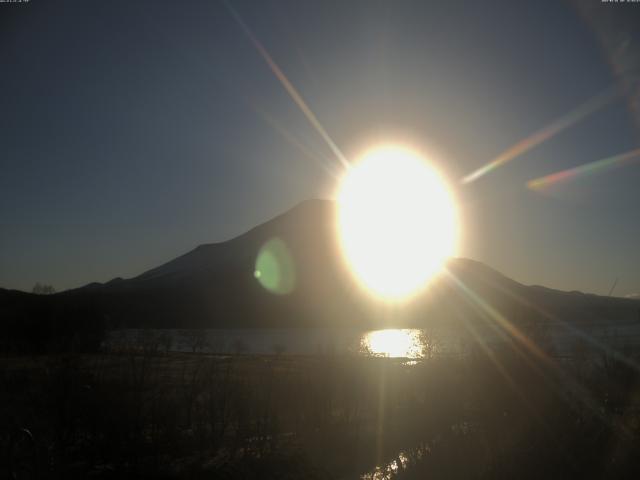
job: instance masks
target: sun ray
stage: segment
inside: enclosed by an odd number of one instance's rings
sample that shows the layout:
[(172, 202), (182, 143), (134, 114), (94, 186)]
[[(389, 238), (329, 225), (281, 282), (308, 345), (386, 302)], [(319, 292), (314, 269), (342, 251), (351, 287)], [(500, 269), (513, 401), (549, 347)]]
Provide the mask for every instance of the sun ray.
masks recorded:
[(496, 322), (496, 326), (500, 327), (507, 335), (507, 339), (513, 339), (539, 358), (549, 362), (549, 356), (543, 351), (533, 342), (519, 329), (502, 314), (471, 289), (454, 274), (448, 268), (445, 271), (459, 289), (478, 306), (480, 310)]
[(554, 120), (548, 125), (510, 147), (485, 165), (462, 178), (461, 183), (466, 184), (471, 183), (510, 161), (524, 154), (533, 148), (546, 141), (606, 106), (619, 96), (618, 88), (611, 87), (591, 98), (566, 114)]
[(627, 164), (640, 159), (640, 147), (636, 149), (623, 153), (561, 171), (531, 180), (527, 183), (527, 187), (532, 190), (541, 190), (552, 185), (580, 177), (589, 174), (601, 173), (614, 168), (623, 166)]
[[(558, 376), (560, 370), (553, 359), (544, 352), (521, 332), (500, 313), (477, 294), (448, 269), (444, 269), (446, 274), (463, 294), (467, 302), (481, 313), (480, 317), (486, 320), (496, 333), (500, 334), (500, 328), (504, 329), (503, 334), (508, 334), (506, 338), (516, 340), (516, 345), (512, 342), (507, 343), (514, 352), (522, 358), (525, 363), (551, 387), (559, 390), (562, 381)], [(463, 317), (466, 326), (470, 328), (480, 347), (503, 378), (540, 425), (549, 432), (553, 431), (551, 427), (535, 404), (530, 401), (518, 386), (515, 380), (505, 366), (501, 364), (497, 355), (487, 344), (471, 322)], [(518, 343), (522, 345), (537, 358), (544, 360), (545, 364), (551, 368), (554, 378), (549, 375), (529, 356), (516, 347)], [(584, 399), (585, 403), (589, 399)]]
[(491, 285), (499, 289), (506, 294), (520, 303), (532, 309), (541, 316), (547, 320), (556, 324), (576, 338), (583, 340), (590, 346), (604, 353), (634, 369), (640, 373), (640, 363), (637, 362), (608, 345), (598, 340), (581, 329), (576, 327), (520, 296), (515, 294), (509, 290), (495, 284)]
[(260, 117), (286, 140), (291, 145), (299, 151), (306, 157), (314, 162), (324, 171), (335, 179), (339, 177), (340, 173), (335, 165), (336, 164), (330, 165), (326, 158), (324, 158), (314, 152), (296, 135), (287, 128), (279, 121), (274, 117), (264, 110), (252, 104), (252, 107)]
[[(463, 315), (465, 325), (469, 328), (476, 339), (482, 351), (504, 379), (509, 387), (517, 396), (524, 406), (530, 411), (532, 415), (544, 428), (548, 430), (549, 426), (537, 408), (526, 396), (518, 386), (516, 381), (506, 368), (500, 361), (498, 356), (494, 350), (488, 345), (471, 321), (467, 320)], [(465, 293), (465, 298), (475, 309), (481, 305), (476, 301), (479, 297), (462, 283), (452, 274), (450, 275), (456, 285)], [(446, 274), (450, 274), (447, 270)]]
[(280, 82), (292, 99), (300, 109), (307, 119), (327, 144), (336, 157), (345, 169), (349, 168), (349, 163), (344, 155), (330, 136), (311, 109), (304, 100), (300, 94), (280, 68), (266, 49), (248, 26), (242, 19), (237, 11), (232, 7), (228, 1), (224, 1), (229, 12), (267, 64), (275, 76)]
[[(531, 341), (527, 339), (522, 344), (547, 366), (551, 368), (550, 372), (554, 374), (553, 379), (521, 352), (512, 345), (515, 352), (519, 354), (532, 369), (537, 373), (551, 386), (555, 388), (562, 394), (566, 396), (566, 387), (570, 386), (576, 397), (594, 414), (599, 418), (606, 421), (606, 417), (594, 400), (592, 394), (561, 368), (557, 364), (556, 360), (538, 348), (530, 349)], [(525, 299), (502, 287), (492, 284), (516, 300), (534, 309), (548, 318), (559, 323), (581, 338), (610, 355), (615, 359), (639, 371), (640, 364), (595, 339), (581, 330), (574, 327), (558, 318), (554, 317)], [(502, 326), (510, 322), (500, 314), (449, 270), (445, 270), (457, 287), (464, 293), (466, 299), (482, 313), (488, 314), (491, 319), (497, 321), (497, 324), (489, 323), (492, 327)], [(504, 367), (498, 362), (496, 357), (471, 322), (465, 319), (466, 326), (470, 327), (480, 346), (510, 385), (520, 395), (520, 391)], [(548, 428), (542, 417), (538, 417), (539, 421)], [(518, 340), (522, 339), (522, 334), (512, 337)], [(526, 398), (524, 398), (526, 406), (534, 408), (526, 403)]]

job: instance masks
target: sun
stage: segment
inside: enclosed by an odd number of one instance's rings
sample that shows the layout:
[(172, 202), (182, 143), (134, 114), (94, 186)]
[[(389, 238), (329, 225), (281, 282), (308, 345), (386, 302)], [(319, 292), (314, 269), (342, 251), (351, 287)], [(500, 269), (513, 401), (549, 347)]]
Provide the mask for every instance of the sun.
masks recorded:
[(355, 165), (350, 168), (340, 184), (337, 195), (338, 207), (338, 228), (341, 247), (346, 260), (356, 277), (362, 285), (381, 298), (394, 301), (408, 298), (425, 287), (433, 276), (441, 270), (447, 258), (456, 253), (458, 232), (457, 214), (453, 197), (442, 177), (417, 153), (403, 147), (386, 146), (367, 151)]

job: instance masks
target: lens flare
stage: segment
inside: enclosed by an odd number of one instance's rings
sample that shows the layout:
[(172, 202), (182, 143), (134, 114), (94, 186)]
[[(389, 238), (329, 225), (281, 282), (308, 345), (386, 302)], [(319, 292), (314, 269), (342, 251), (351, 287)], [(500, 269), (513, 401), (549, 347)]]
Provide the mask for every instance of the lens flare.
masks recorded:
[(614, 100), (620, 94), (616, 88), (611, 87), (590, 99), (566, 114), (558, 118), (545, 127), (525, 138), (503, 152), (494, 159), (482, 167), (467, 175), (462, 179), (462, 183), (466, 184), (471, 183), (506, 163), (524, 154), (528, 151), (540, 144), (546, 141), (604, 107)]
[(255, 265), (254, 276), (259, 283), (268, 291), (272, 293), (281, 295), (290, 293), (294, 290), (296, 283), (296, 276), (295, 265), (292, 256), (284, 242), (278, 238), (273, 238), (266, 243), (260, 250), (257, 256)]
[(615, 167), (620, 167), (632, 161), (640, 159), (640, 147), (630, 151), (576, 167), (558, 172), (532, 180), (527, 183), (527, 187), (532, 190), (541, 190), (555, 184), (588, 174), (593, 174), (611, 169)]
[(231, 6), (229, 2), (225, 2), (225, 6), (266, 63), (274, 75), (310, 123), (327, 144), (332, 152), (341, 163), (343, 167), (348, 167), (348, 162), (343, 154), (319, 120), (298, 91), (291, 82), (272, 57), (265, 47), (258, 39), (249, 27), (243, 20), (235, 9)]
[(388, 300), (402, 300), (421, 290), (436, 273), (440, 271), (446, 259), (456, 252), (458, 230), (456, 212), (453, 199), (442, 178), (415, 153), (407, 149), (391, 146), (377, 148), (366, 153), (358, 163), (348, 171), (340, 186), (338, 194), (338, 227), (343, 254), (356, 277), (365, 287), (381, 298)]

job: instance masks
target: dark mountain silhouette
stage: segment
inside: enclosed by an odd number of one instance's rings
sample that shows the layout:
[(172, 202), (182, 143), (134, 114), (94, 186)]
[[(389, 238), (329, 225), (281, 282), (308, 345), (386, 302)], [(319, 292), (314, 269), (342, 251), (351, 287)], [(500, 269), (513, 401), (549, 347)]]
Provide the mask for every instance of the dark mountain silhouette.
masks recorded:
[[(478, 262), (466, 259), (451, 259), (448, 265), (448, 274), (443, 273), (417, 298), (403, 306), (386, 305), (371, 298), (357, 286), (341, 258), (335, 230), (335, 207), (331, 201), (309, 200), (229, 241), (203, 245), (175, 259), (130, 279), (117, 278), (103, 284), (93, 283), (81, 288), (45, 296), (34, 295), (16, 291), (0, 290), (0, 314), (13, 323), (48, 312), (48, 317), (61, 319), (69, 312), (91, 311), (115, 327), (233, 327), (328, 326), (371, 327), (388, 325), (414, 326), (435, 320), (471, 319), (499, 314), (512, 321), (548, 320), (574, 323), (638, 321), (640, 302), (635, 300), (559, 291), (537, 286), (525, 286)], [(290, 252), (295, 271), (294, 289), (288, 294), (278, 295), (266, 290), (254, 276), (256, 257), (262, 246), (274, 238), (280, 239)]]

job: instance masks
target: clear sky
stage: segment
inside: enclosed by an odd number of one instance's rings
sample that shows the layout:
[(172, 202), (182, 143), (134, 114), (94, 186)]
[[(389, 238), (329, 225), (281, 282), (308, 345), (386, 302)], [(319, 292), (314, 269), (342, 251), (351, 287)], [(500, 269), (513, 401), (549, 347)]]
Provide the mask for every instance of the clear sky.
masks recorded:
[[(52, 283), (58, 290), (140, 273), (202, 244), (228, 239), (308, 198), (332, 196), (339, 161), (284, 88), (223, 1), (55, 1), (33, 0), (23, 4), (0, 4), (0, 287), (30, 290), (35, 282)], [(589, 172), (540, 192), (526, 187), (532, 179), (632, 150), (640, 146), (636, 114), (640, 68), (640, 4), (603, 4), (598, 0), (580, 2), (542, 1), (262, 1), (229, 3), (290, 80), (348, 160), (373, 143), (401, 141), (430, 154), (456, 193), (463, 218), (462, 255), (482, 261), (520, 282), (606, 294), (618, 276), (617, 295), (640, 292), (640, 162)], [(624, 94), (511, 161), (466, 185), (460, 180), (512, 146), (614, 85)]]

